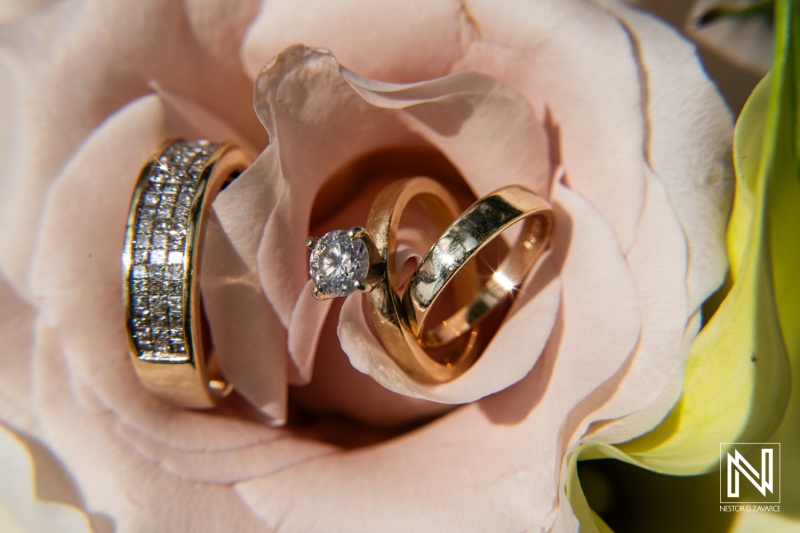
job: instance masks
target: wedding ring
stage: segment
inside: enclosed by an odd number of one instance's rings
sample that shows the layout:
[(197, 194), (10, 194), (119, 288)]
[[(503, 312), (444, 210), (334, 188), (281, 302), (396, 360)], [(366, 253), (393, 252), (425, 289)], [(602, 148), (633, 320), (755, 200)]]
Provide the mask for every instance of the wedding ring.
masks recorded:
[[(355, 227), (347, 231), (333, 231), (318, 239), (310, 238), (306, 244), (311, 249), (310, 272), (315, 284), (312, 295), (319, 300), (348, 295), (356, 290), (368, 292), (370, 308), (375, 328), (389, 356), (408, 375), (419, 382), (440, 383), (452, 380), (466, 370), (474, 361), (477, 355), (475, 348), (477, 328), (464, 332), (441, 349), (437, 359), (433, 357), (422, 347), (409, 327), (402, 310), (402, 302), (397, 293), (397, 234), (403, 212), (413, 200), (420, 203), (440, 234), (458, 216), (460, 209), (450, 193), (436, 181), (426, 178), (415, 178), (391, 183), (378, 195), (371, 208), (365, 228)], [(454, 299), (457, 307), (467, 305), (481, 288), (475, 263), (466, 266), (463, 275), (454, 280)]]
[[(546, 201), (521, 186), (506, 186), (482, 198), (465, 211), (440, 237), (419, 264), (408, 285), (403, 297), (403, 310), (411, 331), (426, 349), (446, 345), (470, 331), (509, 295), (514, 295), (546, 247), (553, 227), (553, 211)], [(474, 299), (436, 327), (423, 328), (426, 317), (437, 298), (459, 270), (471, 264), (470, 260), (487, 244), (513, 224), (525, 220), (517, 241)]]
[(209, 408), (219, 403), (233, 388), (221, 377), (213, 358), (199, 290), (200, 262), (209, 207), (217, 193), (249, 165), (249, 159), (241, 148), (231, 144), (217, 144), (204, 140), (172, 142), (142, 169), (132, 197), (122, 258), (123, 272), (123, 294), (130, 355), (139, 379), (147, 390), (158, 398), (179, 406), (193, 408)]

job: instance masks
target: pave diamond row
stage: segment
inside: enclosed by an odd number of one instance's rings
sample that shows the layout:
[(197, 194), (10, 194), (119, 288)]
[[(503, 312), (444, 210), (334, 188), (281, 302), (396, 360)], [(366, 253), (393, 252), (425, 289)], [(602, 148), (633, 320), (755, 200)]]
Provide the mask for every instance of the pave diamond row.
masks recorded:
[(218, 146), (207, 141), (175, 142), (149, 166), (146, 175), (136, 211), (135, 230), (129, 252), (130, 276), (130, 326), (133, 340), (137, 348), (139, 359), (163, 362), (185, 362), (191, 359), (187, 336), (186, 312), (190, 280), (187, 275), (188, 256), (193, 245), (187, 239), (192, 221), (192, 205), (198, 192), (198, 180), (209, 158)]

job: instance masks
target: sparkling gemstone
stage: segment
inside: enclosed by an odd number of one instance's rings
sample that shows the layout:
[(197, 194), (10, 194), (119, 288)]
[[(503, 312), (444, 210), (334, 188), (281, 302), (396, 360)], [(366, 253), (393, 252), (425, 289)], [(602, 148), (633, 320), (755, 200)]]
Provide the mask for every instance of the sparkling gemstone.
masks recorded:
[(167, 270), (166, 279), (171, 280), (181, 280), (183, 277), (183, 268), (181, 264), (170, 264)]
[(316, 242), (312, 249), (309, 263), (311, 277), (321, 293), (333, 297), (345, 296), (355, 291), (354, 282), (365, 280), (369, 269), (369, 258), (366, 246), (362, 240), (357, 238), (352, 239), (348, 236), (346, 231), (338, 230), (327, 233)]
[(131, 269), (131, 276), (135, 279), (140, 279), (148, 277), (148, 269), (143, 265), (134, 265)]
[(165, 264), (166, 258), (166, 250), (162, 249), (155, 249), (150, 252), (150, 264), (161, 265)]
[(134, 247), (138, 249), (145, 249), (149, 247), (150, 243), (150, 233), (137, 233), (135, 239), (134, 243)]
[(150, 206), (154, 206), (158, 204), (160, 199), (160, 194), (153, 192), (147, 192), (144, 196), (142, 201), (143, 205)]
[(140, 218), (137, 225), (137, 232), (139, 232), (147, 234), (151, 232), (153, 228), (153, 219), (144, 218), (144, 219)]
[(175, 251), (170, 251), (167, 256), (167, 264), (182, 264), (183, 262), (184, 256), (183, 252)]

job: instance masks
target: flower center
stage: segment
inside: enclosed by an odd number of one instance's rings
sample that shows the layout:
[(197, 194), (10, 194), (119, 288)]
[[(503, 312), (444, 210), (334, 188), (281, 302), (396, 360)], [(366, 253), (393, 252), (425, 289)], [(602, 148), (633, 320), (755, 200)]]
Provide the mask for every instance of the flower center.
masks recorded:
[(369, 269), (369, 258), (367, 248), (364, 242), (358, 238), (350, 238), (345, 230), (337, 230), (328, 233), (321, 237), (313, 246), (309, 262), (311, 278), (322, 293), (333, 297), (346, 296), (355, 290), (354, 282), (365, 280)]

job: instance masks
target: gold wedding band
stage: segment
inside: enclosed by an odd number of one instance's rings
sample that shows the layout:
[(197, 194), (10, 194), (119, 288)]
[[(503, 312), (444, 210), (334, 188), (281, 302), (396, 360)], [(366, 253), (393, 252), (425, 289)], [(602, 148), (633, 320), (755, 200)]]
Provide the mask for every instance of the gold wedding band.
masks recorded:
[[(426, 348), (433, 348), (448, 344), (470, 331), (502, 301), (516, 292), (546, 247), (553, 227), (553, 213), (549, 204), (532, 192), (520, 186), (507, 186), (481, 198), (463, 213), (442, 235), (419, 264), (406, 289), (403, 299), (403, 311), (411, 331)], [(435, 327), (423, 328), (425, 319), (434, 303), (459, 270), (471, 264), (470, 260), (487, 244), (512, 225), (522, 220), (526, 220), (517, 241), (483, 287), (469, 304), (462, 307), (454, 314)]]
[[(399, 367), (414, 379), (421, 382), (438, 383), (446, 382), (456, 378), (471, 366), (477, 356), (475, 345), (477, 329), (465, 332), (446, 347), (438, 360), (431, 357), (417, 341), (402, 311), (402, 303), (397, 294), (396, 266), (397, 233), (402, 213), (413, 199), (423, 203), (440, 233), (458, 216), (459, 206), (442, 185), (428, 178), (414, 178), (389, 184), (376, 198), (368, 216), (367, 229), (385, 266), (385, 275), (369, 294), (370, 307), (376, 330), (389, 355)], [(463, 306), (479, 290), (479, 280), (477, 267), (474, 263), (467, 266), (465, 274), (455, 280), (454, 298), (457, 306)]]
[(209, 207), (217, 193), (249, 165), (249, 159), (242, 149), (232, 144), (216, 144), (205, 140), (172, 142), (142, 169), (132, 197), (122, 258), (123, 270), (123, 294), (130, 355), (139, 379), (147, 390), (160, 399), (182, 407), (209, 408), (219, 403), (232, 389), (216, 369), (206, 329), (199, 290), (200, 262)]

